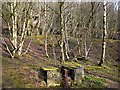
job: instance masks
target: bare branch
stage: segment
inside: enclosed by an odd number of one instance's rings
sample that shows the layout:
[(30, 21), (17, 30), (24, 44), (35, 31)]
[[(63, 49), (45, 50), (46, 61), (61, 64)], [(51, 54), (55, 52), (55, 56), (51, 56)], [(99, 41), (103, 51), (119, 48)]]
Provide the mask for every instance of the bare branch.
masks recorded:
[(66, 10), (66, 9), (71, 7), (74, 3), (73, 1), (72, 3), (71, 3), (64, 8), (63, 7), (63, 11)]
[(55, 10), (49, 6), (48, 5), (47, 3), (46, 6), (47, 7), (53, 11), (58, 15), (60, 14)]
[(28, 51), (32, 42), (32, 38), (31, 41), (30, 41), (28, 46), (26, 50), (22, 55), (26, 54)]
[(4, 42), (2, 41), (5, 45), (7, 50), (13, 60), (14, 56), (10, 50), (4, 38)]

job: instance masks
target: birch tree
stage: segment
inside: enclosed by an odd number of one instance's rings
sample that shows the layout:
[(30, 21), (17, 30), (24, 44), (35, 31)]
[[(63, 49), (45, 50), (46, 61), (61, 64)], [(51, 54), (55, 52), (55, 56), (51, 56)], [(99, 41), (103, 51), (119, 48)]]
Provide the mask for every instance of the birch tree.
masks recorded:
[[(32, 4), (30, 3), (29, 2), (28, 7), (23, 8), (26, 9), (24, 14), (24, 18), (25, 18), (23, 22), (23, 27), (21, 28), (22, 30), (22, 34), (20, 40), (18, 51), (18, 55), (21, 55), (23, 46), (25, 41), (25, 38), (27, 34), (26, 32), (28, 31), (30, 24), (30, 23), (32, 19), (32, 11), (31, 10), (32, 6), (31, 8)], [(30, 42), (31, 42), (31, 41), (30, 40)]]
[[(53, 26), (53, 24), (54, 16), (53, 16), (50, 21), (52, 23), (48, 23), (51, 24), (47, 26), (49, 26), (45, 36), (46, 37), (45, 40), (45, 52), (47, 57), (49, 57), (48, 52), (48, 46), (47, 48), (48, 44), (48, 34), (49, 34), (51, 29)], [(51, 17), (50, 15), (49, 18)]]
[[(12, 42), (13, 43), (15, 50), (13, 51), (13, 56), (14, 56), (15, 53), (16, 53), (16, 50), (17, 50), (17, 13), (16, 13), (16, 10), (15, 8), (17, 4), (16, 0), (13, 3), (11, 3), (11, 12), (13, 15), (12, 15), (12, 33), (13, 34), (12, 37), (13, 37)], [(13, 58), (13, 57), (12, 58)]]
[(62, 10), (64, 3), (65, 2), (59, 2), (59, 13), (60, 21), (60, 25), (61, 37), (61, 42), (60, 46), (62, 59), (61, 62), (63, 63), (65, 61), (64, 50), (64, 41), (65, 37), (63, 27), (64, 23), (63, 22), (63, 15)]
[(102, 50), (101, 57), (100, 61), (98, 65), (100, 65), (100, 66), (104, 63), (106, 50), (106, 43), (107, 33), (107, 29), (106, 25), (107, 27), (106, 22), (107, 24), (106, 19), (106, 14), (107, 16), (106, 11), (106, 1), (104, 0), (103, 9), (104, 13), (103, 18), (103, 32), (102, 45)]
[[(30, 3), (20, 2), (16, 2), (16, 0), (13, 2), (5, 3), (4, 2), (5, 6), (3, 6), (2, 18), (6, 21), (7, 21), (7, 24), (9, 28), (9, 32), (11, 33), (9, 38), (8, 36), (7, 39), (8, 39), (10, 43), (8, 44), (5, 40), (4, 38), (4, 44), (6, 45), (6, 49), (7, 49), (11, 57), (14, 58), (15, 56), (22, 55), (22, 53), (26, 54), (25, 53), (28, 51), (28, 47), (25, 52), (23, 52), (22, 51), (23, 45), (25, 40), (26, 34), (26, 32), (28, 28), (30, 25), (30, 17), (32, 17), (30, 13), (32, 8), (32, 4)], [(18, 32), (21, 32), (21, 36), (18, 37), (19, 33), (18, 35)], [(9, 17), (7, 18), (4, 16), (8, 15)], [(3, 12), (7, 10), (9, 12), (5, 13), (7, 12)], [(31, 42), (31, 40), (28, 46), (29, 47)], [(12, 48), (11, 50), (10, 46), (11, 44)], [(10, 9), (7, 7), (8, 5), (10, 8)], [(18, 42), (19, 40), (19, 44)]]
[[(4, 22), (5, 20), (7, 24), (9, 29), (10, 34), (10, 38), (8, 37), (9, 40), (12, 47), (12, 50), (10, 50), (8, 45), (5, 40), (3, 41), (6, 47), (6, 48), (8, 51), (12, 59), (13, 58), (15, 57), (15, 54), (17, 50), (17, 16), (16, 9), (18, 4), (17, 4), (16, 0), (14, 2), (8, 3), (3, 3), (2, 17), (4, 20)], [(7, 8), (8, 5), (9, 8)], [(8, 16), (8, 17), (5, 16), (9, 15)]]

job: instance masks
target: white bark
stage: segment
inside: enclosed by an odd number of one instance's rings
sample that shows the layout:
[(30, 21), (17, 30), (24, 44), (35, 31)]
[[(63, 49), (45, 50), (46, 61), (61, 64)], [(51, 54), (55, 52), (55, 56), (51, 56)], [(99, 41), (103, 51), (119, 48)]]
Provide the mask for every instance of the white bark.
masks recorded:
[[(31, 18), (27, 18), (27, 12), (25, 12), (25, 19), (23, 23), (22, 32), (21, 38), (20, 41), (18, 50), (18, 54), (19, 56), (22, 55), (22, 50), (24, 45), (25, 39), (27, 32), (28, 31), (30, 31), (27, 29), (31, 29), (28, 27), (30, 26)], [(32, 12), (31, 10), (30, 17), (32, 17)], [(31, 44), (31, 43), (27, 46), (29, 47), (27, 49), (30, 47), (29, 45)], [(27, 51), (26, 49), (26, 53)]]
[(48, 51), (48, 46), (47, 48), (48, 45), (48, 41), (47, 43), (48, 39), (48, 35), (47, 34), (49, 32), (46, 32), (46, 37), (45, 42), (45, 53), (48, 58), (49, 58)]
[(14, 56), (12, 52), (10, 50), (8, 45), (4, 39), (4, 42), (3, 43), (5, 44), (6, 48), (12, 59), (14, 58)]
[(56, 60), (56, 56), (55, 49), (55, 45), (54, 41), (55, 41), (53, 36), (51, 36), (52, 45), (53, 57), (54, 55), (54, 60)]
[[(22, 53), (22, 49), (21, 50), (21, 54), (19, 55), (23, 55), (27, 53), (29, 49), (32, 42), (32, 34), (31, 35), (31, 39), (27, 47), (26, 51)], [(30, 30), (29, 31), (30, 27), (29, 29), (30, 23), (32, 20), (31, 16), (32, 18), (32, 10), (30, 14), (30, 19), (28, 19), (27, 26), (26, 30), (27, 29), (29, 32)], [(25, 29), (24, 32), (25, 33), (23, 37), (24, 38), (20, 40), (22, 40), (21, 44), (23, 42), (24, 44), (25, 38), (25, 37), (27, 34)], [(22, 47), (23, 49), (23, 43), (22, 45), (21, 49)], [(32, 31), (30, 32), (32, 33)], [(25, 20), (25, 22), (26, 22), (26, 21)]]
[(67, 21), (67, 16), (66, 19), (64, 21), (64, 28), (65, 34), (64, 32), (65, 36), (65, 41), (64, 39), (65, 45), (65, 53), (68, 61), (69, 57), (68, 52), (69, 51), (68, 38), (68, 34), (66, 26), (67, 27), (66, 25)]
[[(44, 28), (42, 32), (42, 35), (44, 35), (46, 28), (46, 23), (47, 25), (46, 19), (47, 21), (46, 9), (46, 5), (44, 1), (44, 11), (45, 9), (44, 14), (44, 21), (45, 23)], [(48, 44), (47, 40), (48, 42), (48, 36), (49, 30), (47, 31), (45, 37), (46, 35), (45, 44), (45, 53), (47, 57), (49, 57), (48, 53), (48, 49), (47, 44), (48, 46), (47, 42)]]
[(65, 42), (65, 52), (67, 59), (69, 59), (68, 50), (68, 45), (66, 39)]
[(77, 25), (76, 25), (72, 33), (73, 35), (73, 37), (75, 37), (75, 33), (77, 29)]
[(14, 9), (16, 6), (16, 1), (14, 1), (13, 4), (11, 2), (11, 12), (15, 15), (12, 15), (12, 29), (13, 37), (13, 41), (12, 41), (15, 48), (15, 50), (13, 52), (14, 55), (16, 53), (17, 45), (17, 16), (16, 9)]
[(78, 54), (81, 55), (80, 45), (80, 41), (78, 37), (77, 39), (78, 49)]
[(85, 39), (84, 44), (84, 48), (85, 52), (84, 50), (85, 54), (85, 57), (87, 57), (87, 38), (85, 33), (85, 38), (84, 36)]
[(62, 7), (64, 3), (65, 2), (60, 2), (60, 30), (62, 35), (61, 36), (61, 44), (60, 45), (61, 49), (60, 52), (61, 50), (62, 60), (62, 64), (65, 60), (64, 51), (64, 41), (65, 37), (63, 27), (64, 24), (62, 11)]
[(25, 29), (26, 25), (26, 18), (23, 24), (22, 34), (21, 39), (21, 43), (19, 45), (18, 55), (21, 55), (23, 46), (24, 41), (25, 31), (26, 27)]
[(51, 22), (53, 22), (49, 25), (51, 26), (49, 27), (47, 32), (46, 33), (45, 46), (45, 53), (47, 57), (49, 57), (48, 52), (48, 46), (47, 48), (48, 44), (48, 34), (50, 31), (53, 25), (54, 16), (53, 15)]
[(44, 29), (42, 30), (42, 34), (43, 36), (45, 34), (46, 26), (47, 21), (46, 23), (47, 17), (46, 8), (47, 8), (45, 3), (47, 2), (44, 2), (44, 11), (45, 9), (44, 14), (44, 24), (45, 22)]
[(88, 56), (92, 46), (92, 42), (91, 41), (88, 47), (87, 44), (87, 37), (85, 33), (85, 38), (84, 36), (85, 40), (84, 44), (85, 56), (86, 60)]
[(106, 22), (107, 22), (106, 19), (106, 1), (104, 0), (103, 11), (104, 9), (103, 22), (103, 37), (102, 46), (102, 50), (101, 59), (99, 65), (102, 65), (104, 63), (106, 50), (106, 43), (107, 33), (107, 29), (106, 25), (107, 27)]

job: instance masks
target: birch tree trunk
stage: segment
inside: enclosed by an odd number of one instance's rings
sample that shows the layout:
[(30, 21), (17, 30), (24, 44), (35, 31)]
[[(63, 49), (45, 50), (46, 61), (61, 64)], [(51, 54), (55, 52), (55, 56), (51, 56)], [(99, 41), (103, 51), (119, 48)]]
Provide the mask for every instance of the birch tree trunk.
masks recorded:
[(104, 0), (103, 11), (104, 11), (103, 20), (103, 34), (102, 47), (101, 59), (98, 65), (100, 65), (100, 66), (104, 63), (106, 50), (106, 42), (107, 34), (106, 21), (106, 1)]
[(53, 25), (54, 15), (51, 20), (50, 27), (49, 27), (47, 32), (46, 32), (45, 45), (45, 53), (48, 58), (49, 58), (48, 51), (48, 46), (47, 48), (48, 44), (48, 35)]
[(47, 2), (44, 2), (44, 23), (45, 21), (44, 29), (42, 31), (42, 35), (46, 34), (45, 33), (46, 27), (46, 20), (47, 16), (46, 11), (46, 4), (45, 3)]
[[(15, 0), (14, 1), (9, 3), (8, 5), (10, 5), (10, 9), (7, 9), (11, 11), (7, 12), (9, 16), (9, 14), (12, 15), (8, 18), (4, 18), (9, 21), (7, 22), (9, 23), (7, 23), (9, 27), (9, 30), (11, 34), (10, 36), (12, 37), (8, 37), (8, 39), (10, 43), (11, 44), (9, 44), (4, 41), (6, 44), (5, 44), (8, 51), (11, 57), (14, 58), (17, 54), (20, 55), (21, 55), (24, 42), (25, 41), (26, 29), (28, 29), (29, 24), (30, 26), (29, 22), (30, 23), (29, 19), (30, 11), (32, 8), (32, 3), (26, 4), (27, 3), (23, 4), (25, 3), (19, 3)], [(19, 36), (20, 38), (20, 42), (18, 43), (18, 32), (22, 33), (21, 34), (21, 36)], [(12, 47), (9, 46), (11, 45)], [(7, 8), (9, 8), (8, 6)]]
[[(92, 46), (92, 34), (93, 24), (96, 10), (95, 12), (95, 2), (91, 2), (91, 12), (89, 16), (90, 16), (87, 24), (87, 32), (85, 32), (85, 44), (84, 42), (85, 48), (84, 46), (85, 50), (85, 59), (87, 59)], [(98, 3), (98, 5), (99, 5), (99, 4)], [(88, 41), (89, 41), (89, 42), (88, 43)]]
[(32, 18), (32, 11), (30, 10), (30, 16), (29, 14), (30, 18), (29, 19), (27, 15), (28, 15), (29, 8), (30, 9), (31, 9), (30, 6), (32, 4), (29, 4), (28, 11), (26, 9), (25, 15), (25, 19), (23, 23), (23, 27), (20, 29), (22, 29), (22, 33), (19, 45), (18, 52), (19, 57), (22, 53), (23, 46), (25, 41), (25, 38), (27, 34), (27, 31), (31, 31), (27, 29), (31, 29), (29, 28), (30, 24), (30, 23), (32, 19), (31, 16)]
[(63, 20), (62, 7), (64, 3), (65, 2), (60, 2), (59, 5), (60, 3), (60, 8), (59, 6), (60, 12), (60, 16), (59, 14), (60, 20), (60, 25), (61, 37), (61, 42), (60, 47), (61, 51), (60, 49), (62, 57), (61, 63), (62, 63), (65, 61), (64, 50), (64, 41), (65, 37), (63, 28), (63, 24), (64, 24)]
[(80, 45), (80, 41), (78, 37), (77, 39), (77, 43), (78, 47), (78, 55), (81, 55)]
[(66, 29), (67, 26), (66, 25), (67, 21), (66, 23), (67, 19), (67, 16), (66, 19), (64, 17), (64, 29), (65, 33), (64, 31), (65, 38), (64, 43), (65, 41), (65, 53), (68, 61), (69, 58), (68, 52), (69, 50), (68, 40), (68, 36), (67, 27)]
[(85, 38), (84, 36), (85, 39), (84, 44), (84, 48), (85, 52), (84, 50), (85, 54), (85, 58), (87, 58), (87, 37), (85, 33)]
[(52, 44), (52, 48), (54, 59), (55, 60), (56, 60), (56, 56), (55, 49), (55, 42), (54, 44), (55, 40), (53, 34), (52, 34), (51, 38)]
[(49, 58), (48, 51), (48, 46), (47, 48), (48, 44), (48, 31), (46, 32), (45, 45), (45, 53), (48, 58)]
[(12, 3), (14, 4), (11, 3), (11, 11), (13, 15), (12, 16), (12, 35), (13, 39), (12, 42), (15, 48), (15, 50), (13, 52), (13, 57), (15, 55), (17, 47), (17, 15), (15, 7), (16, 7), (16, 0)]
[(26, 25), (26, 17), (25, 20), (23, 24), (22, 35), (21, 39), (21, 43), (19, 44), (19, 48), (20, 47), (18, 51), (18, 55), (21, 55), (22, 51), (22, 49), (24, 41), (25, 30), (26, 28), (25, 29)]
[[(46, 33), (45, 37), (45, 54), (49, 59), (48, 50), (48, 46), (47, 48), (48, 44), (48, 37), (49, 29)], [(45, 33), (47, 21), (46, 8), (45, 2), (46, 3), (45, 1), (44, 3), (44, 11), (45, 9), (44, 14), (44, 21), (45, 23), (44, 28), (42, 32), (42, 35), (44, 35)]]

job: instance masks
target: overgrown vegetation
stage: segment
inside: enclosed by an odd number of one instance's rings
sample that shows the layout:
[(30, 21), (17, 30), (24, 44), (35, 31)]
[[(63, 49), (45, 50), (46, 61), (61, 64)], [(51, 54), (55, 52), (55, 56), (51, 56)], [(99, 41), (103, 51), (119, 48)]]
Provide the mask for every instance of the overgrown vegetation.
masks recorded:
[(83, 82), (80, 87), (87, 88), (85, 87), (90, 88), (105, 88), (105, 85), (104, 84), (106, 83), (106, 79), (105, 78), (101, 78), (93, 75), (86, 75), (84, 80), (83, 81)]
[[(3, 65), (2, 67), (3, 71), (3, 87), (12, 87), (10, 88), (16, 87), (21, 88), (21, 87), (25, 88), (40, 87), (39, 84), (37, 87), (35, 84), (37, 79), (40, 85), (41, 79), (34, 75), (39, 75), (35, 72), (41, 67), (50, 66), (57, 66), (58, 68), (60, 62), (57, 60), (49, 59), (45, 57), (44, 56), (44, 52), (39, 52), (38, 48), (39, 48), (43, 47), (41, 46), (37, 48), (38, 43), (36, 43), (37, 39), (33, 39), (34, 44), (32, 46), (31, 44), (32, 51), (30, 51), (21, 57), (20, 57), (13, 59), (9, 58), (7, 54), (7, 52), (3, 51), (2, 61)], [(109, 61), (109, 59), (108, 59), (106, 63), (102, 67), (98, 66), (97, 65), (97, 60), (95, 60), (96, 58), (92, 59), (90, 59), (86, 61), (77, 61), (80, 63), (80, 67), (82, 64), (85, 68), (85, 78), (83, 80), (81, 85), (80, 86), (76, 86), (74, 87), (87, 88), (102, 88), (109, 87), (109, 85), (105, 85), (110, 82), (108, 81), (109, 79), (114, 82), (116, 82), (115, 86), (119, 80), (120, 81), (118, 77), (118, 72), (117, 70), (119, 65), (114, 65), (112, 64), (116, 62), (114, 61)], [(37, 54), (38, 55), (37, 57), (33, 54)], [(75, 65), (77, 65), (73, 63), (73, 67)], [(107, 48), (110, 49), (110, 48), (111, 47)], [(67, 63), (66, 63), (66, 64), (70, 65)], [(37, 38), (39, 39), (38, 36)], [(98, 42), (97, 40), (97, 42), (96, 45)], [(25, 45), (27, 45), (26, 43)], [(72, 66), (71, 64), (70, 66)], [(33, 46), (34, 45), (36, 46)]]
[[(102, 0), (105, 2), (86, 2), (88, 3), (80, 2), (54, 2), (56, 3), (50, 2), (51, 3), (43, 2), (17, 2), (16, 0), (12, 2), (2, 2), (2, 34), (3, 36), (1, 44), (0, 51), (2, 54), (2, 71), (3, 71), (2, 75), (3, 79), (2, 84), (3, 88), (38, 88), (47, 87), (47, 81), (43, 82), (41, 77), (39, 77), (39, 69), (43, 68), (42, 69), (47, 71), (52, 70), (60, 69), (65, 66), (65, 67), (70, 68), (68, 73), (68, 69), (63, 69), (64, 72), (62, 76), (63, 82), (64, 83), (63, 87), (72, 86), (73, 78), (68, 74), (75, 73), (79, 70), (75, 68), (79, 67), (83, 71), (85, 71), (85, 77), (82, 75), (84, 78), (81, 84), (73, 85), (73, 87), (84, 88), (116, 88), (120, 82), (120, 78), (118, 78), (118, 72), (120, 67), (119, 53), (120, 53), (118, 45), (120, 41), (118, 36), (119, 32), (117, 28), (118, 22), (119, 21), (117, 16), (120, 9), (116, 7), (119, 2), (106, 2), (106, 0)], [(77, 75), (83, 74), (82, 72)], [(81, 80), (83, 78), (77, 78)], [(72, 70), (74, 68), (76, 71)], [(46, 80), (46, 78), (43, 79)]]

